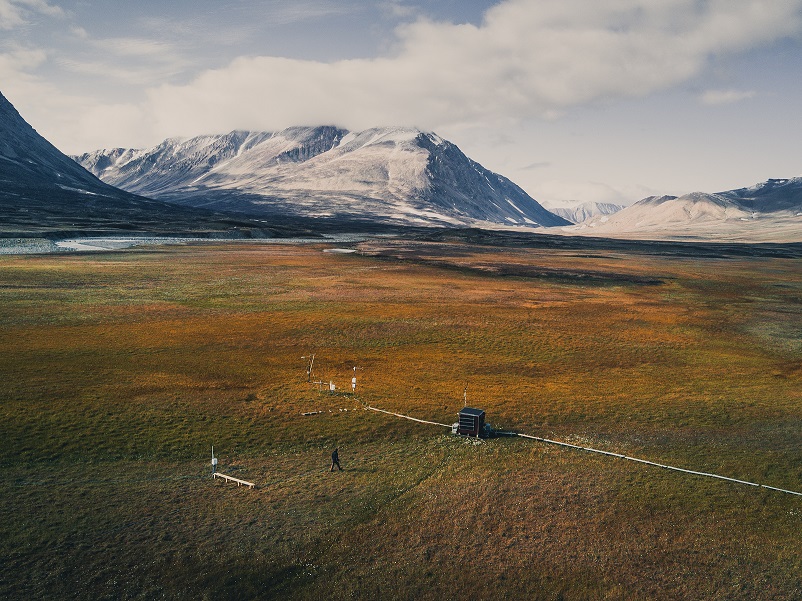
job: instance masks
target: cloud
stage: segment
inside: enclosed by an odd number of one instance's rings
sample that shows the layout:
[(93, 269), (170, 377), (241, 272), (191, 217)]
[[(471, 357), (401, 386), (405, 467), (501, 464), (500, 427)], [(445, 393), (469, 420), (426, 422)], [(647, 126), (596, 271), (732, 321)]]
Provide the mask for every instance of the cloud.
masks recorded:
[(552, 162), (544, 161), (539, 162), (534, 162), (519, 168), (518, 171), (525, 171), (538, 170), (550, 167)]
[(166, 42), (145, 38), (120, 37), (114, 38), (92, 39), (86, 31), (81, 28), (75, 28), (72, 33), (81, 40), (91, 52), (80, 57), (58, 56), (53, 60), (63, 68), (73, 73), (99, 77), (138, 87), (155, 85), (183, 72), (191, 63), (172, 45)]
[(711, 106), (730, 104), (752, 98), (756, 95), (756, 91), (749, 91), (733, 90), (710, 90), (706, 91), (700, 96), (700, 100), (703, 104)]
[(413, 16), (419, 14), (419, 8), (405, 4), (403, 1), (395, 0), (391, 0), (389, 1), (381, 2), (378, 7), (391, 17), (405, 19)]
[[(356, 3), (339, 0), (310, 0), (287, 2), (283, 0), (270, 0), (260, 5), (259, 9), (272, 24), (285, 25), (335, 16), (349, 13), (355, 9)], [(251, 2), (247, 3), (250, 11)]]
[(44, 0), (0, 0), (0, 29), (9, 30), (27, 23), (31, 13), (36, 13), (48, 16), (59, 17), (64, 15), (64, 11), (60, 7), (50, 4)]
[(58, 65), (72, 73), (103, 78), (106, 82), (114, 81), (131, 86), (147, 86), (174, 75), (180, 73), (181, 69), (180, 65), (166, 63), (159, 65), (147, 64), (134, 67), (102, 60), (81, 60), (66, 58), (58, 58), (54, 60)]
[(404, 124), (431, 128), (483, 121), (547, 118), (578, 105), (631, 97), (640, 97), (684, 83), (703, 73), (713, 57), (724, 57), (795, 35), (802, 31), (802, 0), (779, 0), (769, 3), (746, 0), (614, 0), (602, 3), (595, 0), (508, 0), (489, 10), (480, 26), (420, 20), (400, 26), (395, 54), (372, 59), (344, 60), (330, 63), (274, 57), (240, 57), (222, 69), (206, 71), (186, 86), (165, 85), (148, 91), (155, 129), (165, 135), (242, 127), (273, 129), (301, 123), (334, 123), (354, 128), (383, 124)]
[(173, 54), (173, 48), (168, 44), (161, 41), (144, 38), (134, 38), (126, 37), (124, 38), (115, 38), (101, 39), (94, 42), (94, 45), (99, 49), (113, 53), (120, 56), (137, 57), (149, 59), (155, 58), (164, 60), (164, 58)]
[(0, 54), (0, 80), (6, 80), (15, 76), (19, 76), (22, 72), (34, 69), (40, 65), (46, 60), (47, 54), (43, 49), (29, 48), (16, 45), (13, 48)]
[[(480, 25), (452, 23), (421, 18), (399, 25), (390, 51), (379, 57), (324, 62), (271, 56), (240, 56), (221, 68), (204, 70), (187, 83), (165, 84), (196, 69), (184, 52), (158, 41), (134, 38), (83, 41), (96, 54), (60, 59), (62, 65), (74, 71), (138, 84), (129, 103), (104, 106), (101, 98), (84, 106), (77, 120), (86, 129), (58, 135), (73, 148), (87, 150), (106, 133), (107, 145), (138, 145), (156, 143), (165, 137), (229, 131), (236, 128), (274, 130), (293, 125), (330, 123), (356, 130), (379, 125), (409, 125), (427, 129), (458, 131), (463, 127), (508, 125), (529, 119), (556, 119), (574, 107), (640, 97), (685, 84), (703, 76), (713, 61), (763, 46), (802, 32), (802, 0), (605, 0), (506, 0), (487, 10)], [(319, 16), (335, 10), (336, 2), (311, 0), (290, 8), (273, 0), (262, 5), (266, 12), (285, 7), (279, 16), (288, 22)], [(51, 6), (41, 0), (15, 1), (0, 0), (0, 8)]]
[(558, 179), (549, 179), (533, 182), (529, 191), (539, 202), (548, 208), (571, 208), (587, 202), (593, 202), (626, 205), (632, 204), (638, 200), (657, 193), (655, 190), (641, 186), (635, 185), (613, 186), (609, 184), (600, 182), (580, 180), (569, 181)]
[(80, 40), (88, 40), (90, 37), (87, 31), (83, 27), (71, 26), (69, 30), (74, 36)]
[[(81, 130), (78, 122), (82, 119), (81, 114), (98, 102), (91, 97), (63, 93), (57, 86), (44, 80), (31, 72), (45, 63), (49, 54), (42, 49), (13, 45), (8, 49), (0, 54), (0, 80), (3, 84), (2, 94), (19, 110), (23, 118), (44, 136), (58, 147), (66, 141), (72, 139), (95, 142), (103, 136), (102, 129), (94, 124), (87, 130)], [(133, 119), (125, 119), (125, 130), (129, 135)], [(52, 115), (67, 116), (63, 119), (54, 120)], [(115, 133), (124, 133), (116, 129)]]

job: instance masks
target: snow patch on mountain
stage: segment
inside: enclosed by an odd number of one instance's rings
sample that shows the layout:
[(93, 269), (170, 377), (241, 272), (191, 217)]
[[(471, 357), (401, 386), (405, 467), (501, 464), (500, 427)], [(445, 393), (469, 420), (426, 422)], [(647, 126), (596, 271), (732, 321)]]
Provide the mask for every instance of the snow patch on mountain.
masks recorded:
[(769, 180), (751, 187), (716, 193), (695, 192), (680, 196), (654, 196), (648, 197), (612, 215), (594, 217), (574, 227), (563, 228), (563, 233), (650, 239), (708, 239), (712, 240), (797, 242), (802, 240), (802, 178)]
[(544, 209), (515, 184), (469, 159), (454, 145), (435, 134), (405, 127), (381, 127), (353, 133), (333, 126), (289, 128), (279, 132), (253, 132), (235, 131), (224, 135), (200, 136), (186, 140), (169, 139), (154, 148), (141, 150), (121, 149), (100, 150), (73, 158), (106, 182), (133, 192), (181, 204), (264, 215), (278, 213), (315, 217), (351, 218), (420, 225), (466, 225), (485, 222), (532, 226), (567, 225), (566, 221)]
[(584, 222), (595, 217), (612, 215), (623, 209), (624, 205), (602, 202), (588, 201), (572, 206), (564, 206), (544, 205), (550, 211), (576, 224)]

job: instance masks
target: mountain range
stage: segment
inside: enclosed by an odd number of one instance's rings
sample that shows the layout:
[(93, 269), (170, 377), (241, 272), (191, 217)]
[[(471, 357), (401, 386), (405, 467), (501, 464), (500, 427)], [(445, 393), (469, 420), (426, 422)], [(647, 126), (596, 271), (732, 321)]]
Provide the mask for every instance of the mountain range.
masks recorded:
[(238, 227), (260, 230), (261, 224), (240, 219), (233, 219), (204, 210), (192, 209), (150, 199), (118, 189), (101, 181), (56, 148), (34, 130), (20, 115), (9, 101), (0, 93), (0, 233), (72, 231), (120, 231), (187, 232), (228, 231)]
[(592, 201), (588, 201), (579, 204), (568, 206), (554, 206), (550, 204), (543, 204), (547, 209), (553, 213), (560, 216), (573, 223), (579, 224), (592, 218), (599, 216), (611, 215), (623, 209), (624, 205), (609, 203)]
[(681, 196), (650, 196), (613, 214), (593, 217), (577, 226), (565, 229), (568, 233), (648, 239), (692, 239), (791, 242), (802, 242), (802, 176), (788, 179), (774, 179), (749, 187), (714, 193), (695, 192)]
[(546, 210), (517, 185), (468, 158), (458, 147), (434, 134), (411, 128), (375, 128), (355, 133), (332, 126), (294, 127), (277, 132), (234, 131), (227, 134), (200, 136), (185, 140), (171, 138), (150, 149), (121, 149), (99, 150), (74, 157), (77, 162), (105, 182), (133, 193), (184, 205), (265, 217), (280, 215), (347, 220), (363, 220), (400, 225), (464, 226), (468, 225), (549, 226), (571, 225), (569, 221)]
[(101, 231), (257, 235), (302, 235), (334, 223), (365, 228), (400, 225), (504, 227), (552, 227), (551, 233), (619, 238), (802, 242), (802, 177), (774, 179), (752, 186), (713, 194), (700, 192), (679, 196), (651, 196), (625, 208), (603, 203), (587, 203), (550, 213), (514, 183), (471, 160), (453, 144), (432, 133), (410, 128), (377, 128), (355, 133), (332, 126), (291, 128), (278, 132), (233, 132), (181, 140), (172, 138), (153, 148), (100, 150), (70, 159), (39, 135), (0, 93), (0, 236), (16, 232)]

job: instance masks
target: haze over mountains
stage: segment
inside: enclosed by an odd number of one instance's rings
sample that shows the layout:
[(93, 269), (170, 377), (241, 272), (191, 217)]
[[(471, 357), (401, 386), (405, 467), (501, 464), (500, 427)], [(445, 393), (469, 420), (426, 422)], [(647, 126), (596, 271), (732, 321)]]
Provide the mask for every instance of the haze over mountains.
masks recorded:
[(100, 150), (75, 157), (78, 162), (107, 183), (135, 193), (191, 206), (246, 213), (265, 217), (280, 214), (304, 217), (365, 220), (402, 225), (464, 226), (468, 225), (555, 226), (571, 224), (566, 220), (546, 210), (517, 185), (466, 157), (455, 145), (435, 135), (412, 128), (375, 128), (356, 133), (326, 125), (322, 127), (295, 127), (272, 133), (236, 131), (223, 135), (200, 136), (188, 140), (170, 139), (153, 148), (143, 150), (125, 149)]
[(611, 215), (623, 209), (624, 205), (609, 203), (592, 201), (588, 201), (570, 206), (564, 206), (544, 205), (548, 210), (576, 224), (579, 224), (592, 218), (598, 216)]

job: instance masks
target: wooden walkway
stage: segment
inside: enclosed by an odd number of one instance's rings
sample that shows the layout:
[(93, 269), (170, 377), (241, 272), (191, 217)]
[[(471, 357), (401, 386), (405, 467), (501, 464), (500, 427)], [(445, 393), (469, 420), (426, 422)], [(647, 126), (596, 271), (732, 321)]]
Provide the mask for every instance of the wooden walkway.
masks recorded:
[(255, 488), (255, 483), (250, 482), (240, 479), (224, 474), (215, 472), (213, 475), (214, 479), (218, 477), (228, 481), (236, 482), (238, 486), (243, 485), (247, 486), (250, 488)]

